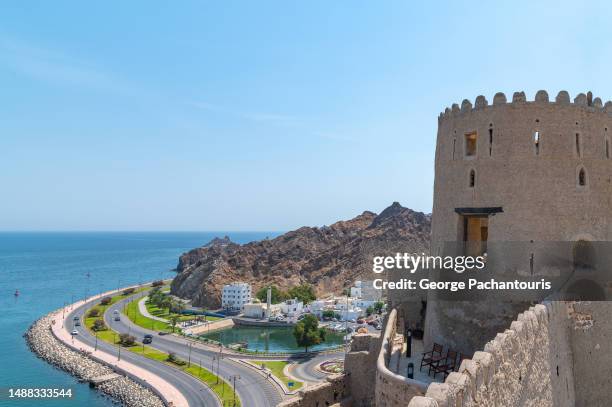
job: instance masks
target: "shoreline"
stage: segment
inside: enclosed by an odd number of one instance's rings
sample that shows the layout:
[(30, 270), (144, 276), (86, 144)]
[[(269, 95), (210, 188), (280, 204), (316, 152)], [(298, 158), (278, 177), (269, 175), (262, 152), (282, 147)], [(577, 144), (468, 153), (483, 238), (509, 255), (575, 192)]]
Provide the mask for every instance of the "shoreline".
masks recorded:
[(30, 350), (40, 358), (58, 369), (70, 374), (80, 381), (92, 383), (98, 378), (107, 377), (113, 377), (94, 387), (111, 399), (128, 407), (138, 407), (142, 406), (161, 407), (166, 406), (165, 402), (152, 391), (102, 363), (94, 360), (84, 352), (79, 352), (69, 347), (53, 335), (52, 330), (53, 315), (58, 311), (54, 311), (35, 321), (23, 335)]

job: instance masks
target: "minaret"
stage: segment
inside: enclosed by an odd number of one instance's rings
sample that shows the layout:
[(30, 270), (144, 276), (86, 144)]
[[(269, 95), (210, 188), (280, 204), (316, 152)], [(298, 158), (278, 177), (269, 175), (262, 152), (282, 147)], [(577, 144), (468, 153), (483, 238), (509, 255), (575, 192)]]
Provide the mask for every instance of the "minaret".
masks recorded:
[(266, 314), (266, 318), (267, 320), (270, 316), (271, 308), (271, 296), (272, 298), (271, 285), (267, 290), (267, 303)]

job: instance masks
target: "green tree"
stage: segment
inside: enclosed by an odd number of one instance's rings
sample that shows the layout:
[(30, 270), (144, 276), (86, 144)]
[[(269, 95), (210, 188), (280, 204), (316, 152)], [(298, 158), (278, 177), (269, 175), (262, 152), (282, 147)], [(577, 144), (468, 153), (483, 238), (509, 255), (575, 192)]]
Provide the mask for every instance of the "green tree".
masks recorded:
[(325, 335), (326, 333), (324, 329), (318, 327), (318, 320), (313, 314), (307, 314), (302, 320), (298, 322), (294, 328), (293, 334), (299, 347), (304, 347), (306, 352), (308, 352), (308, 348), (321, 343), (325, 341)]
[(107, 329), (107, 327), (103, 319), (96, 319), (93, 324), (92, 329), (95, 331), (102, 331)]
[(373, 314), (374, 312), (374, 307), (372, 306), (370, 306), (366, 308), (366, 315), (369, 316)]
[(170, 318), (170, 323), (172, 327), (172, 332), (176, 331), (175, 330), (176, 325), (178, 324), (179, 318), (177, 315), (172, 315)]
[(129, 346), (133, 346), (135, 343), (135, 337), (126, 333), (122, 333), (121, 335), (120, 333), (120, 344), (127, 347)]
[(379, 314), (381, 313), (384, 307), (384, 303), (381, 301), (377, 301), (373, 306), (375, 312)]
[[(288, 298), (286, 293), (282, 291), (276, 286), (272, 284), (271, 289), (271, 300), (273, 304), (280, 303)], [(257, 291), (256, 296), (262, 303), (267, 303), (267, 292), (268, 286), (266, 286)]]
[(87, 316), (90, 317), (98, 317), (100, 314), (100, 309), (96, 308), (93, 308), (88, 312)]
[(340, 319), (340, 314), (332, 310), (324, 310), (322, 313), (322, 317), (326, 319), (334, 319), (332, 318)]
[(293, 287), (288, 291), (289, 298), (296, 298), (301, 301), (305, 304), (307, 304), (315, 300), (316, 300), (316, 296), (313, 285), (307, 284), (301, 284), (301, 285)]
[(163, 294), (163, 296), (157, 305), (159, 308), (164, 309), (170, 309), (172, 306), (173, 302), (171, 298), (167, 295)]
[(112, 302), (112, 298), (110, 297), (104, 297), (100, 302), (101, 305), (108, 305)]

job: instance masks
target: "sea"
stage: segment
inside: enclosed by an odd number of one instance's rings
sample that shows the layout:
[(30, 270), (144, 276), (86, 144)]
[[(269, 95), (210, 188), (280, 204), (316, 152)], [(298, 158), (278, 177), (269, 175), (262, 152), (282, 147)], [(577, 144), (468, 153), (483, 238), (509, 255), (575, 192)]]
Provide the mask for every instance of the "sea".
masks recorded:
[[(23, 335), (31, 324), (40, 317), (70, 302), (98, 293), (124, 286), (174, 277), (179, 255), (191, 249), (205, 244), (215, 237), (229, 236), (233, 242), (242, 243), (277, 236), (277, 232), (0, 232), (0, 406), (35, 407), (54, 406), (78, 406), (97, 407), (117, 405), (84, 383), (80, 383), (71, 376), (39, 359), (28, 349)], [(7, 397), (9, 388), (45, 388), (72, 389), (73, 399), (55, 400), (48, 399), (26, 400)], [(16, 289), (20, 295), (15, 296)]]

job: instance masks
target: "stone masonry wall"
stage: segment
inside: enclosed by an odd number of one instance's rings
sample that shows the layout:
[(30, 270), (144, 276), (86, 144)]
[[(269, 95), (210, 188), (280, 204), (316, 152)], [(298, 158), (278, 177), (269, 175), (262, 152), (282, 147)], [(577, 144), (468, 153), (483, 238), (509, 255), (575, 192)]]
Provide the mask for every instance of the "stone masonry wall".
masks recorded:
[(397, 374), (388, 369), (388, 365), (392, 348), (392, 342), (395, 337), (397, 326), (397, 310), (393, 309), (389, 314), (382, 341), (381, 349), (377, 359), (376, 370), (376, 386), (375, 395), (377, 407), (385, 407), (406, 406), (413, 397), (424, 394), (426, 387), (424, 383)]
[(329, 375), (325, 382), (306, 387), (304, 390), (299, 391), (298, 396), (292, 398), (279, 403), (276, 407), (324, 407), (338, 404), (343, 407), (347, 407), (351, 405), (351, 401), (345, 383), (345, 377), (343, 374)]
[(350, 391), (353, 402), (353, 407), (370, 407), (374, 405), (374, 399), (376, 379), (376, 370), (372, 368), (363, 368), (369, 366), (375, 366), (381, 346), (381, 337), (377, 334), (358, 334), (353, 336), (350, 352), (346, 354), (345, 361), (346, 383)]
[(464, 360), (458, 372), (451, 373), (444, 383), (432, 383), (424, 396), (413, 397), (408, 407), (482, 407), (498, 406), (537, 407), (556, 406), (567, 407), (576, 405), (573, 374), (573, 360), (570, 343), (571, 318), (568, 318), (568, 303), (557, 302), (545, 305), (539, 304), (520, 314), (507, 330), (499, 334), (491, 341), (486, 344), (484, 350), (476, 352), (472, 360)]

